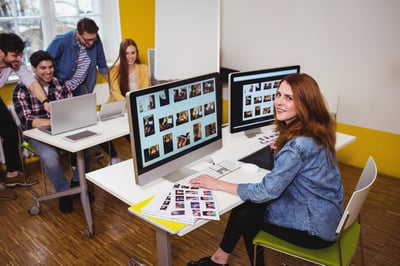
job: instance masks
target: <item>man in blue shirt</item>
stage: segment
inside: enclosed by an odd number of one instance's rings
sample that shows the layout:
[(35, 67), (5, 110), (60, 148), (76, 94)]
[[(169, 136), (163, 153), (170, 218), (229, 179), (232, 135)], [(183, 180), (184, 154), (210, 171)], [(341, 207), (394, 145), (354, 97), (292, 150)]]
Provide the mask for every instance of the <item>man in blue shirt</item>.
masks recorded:
[[(77, 24), (77, 29), (72, 30), (64, 34), (57, 35), (46, 50), (53, 56), (54, 60), (55, 76), (70, 89), (72, 90), (74, 96), (77, 96), (92, 92), (96, 83), (97, 73), (97, 69), (108, 81), (108, 68), (106, 61), (102, 42), (98, 34), (99, 29), (94, 20), (87, 18), (81, 18)], [(100, 158), (104, 155), (97, 153), (94, 158)], [(107, 144), (102, 144), (103, 149), (107, 151)]]
[(72, 90), (74, 96), (91, 93), (96, 83), (96, 79), (97, 69), (108, 80), (108, 71), (102, 42), (98, 34), (99, 28), (93, 20), (88, 18), (83, 18), (77, 22), (77, 29), (72, 30), (64, 34), (57, 35), (46, 50), (54, 57), (55, 76), (63, 83)]

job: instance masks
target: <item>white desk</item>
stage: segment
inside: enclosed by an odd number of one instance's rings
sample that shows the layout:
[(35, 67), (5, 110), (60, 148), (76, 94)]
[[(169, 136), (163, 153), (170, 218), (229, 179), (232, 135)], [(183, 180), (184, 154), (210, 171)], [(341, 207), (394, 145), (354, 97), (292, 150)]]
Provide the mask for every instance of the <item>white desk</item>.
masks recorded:
[[(66, 191), (55, 193), (37, 198), (37, 207), (39, 207), (39, 202), (64, 196), (76, 194), (80, 193), (81, 200), (85, 215), (88, 227), (84, 229), (84, 233), (89, 237), (92, 237), (93, 233), (93, 223), (90, 205), (87, 193), (87, 185), (85, 175), (84, 150), (97, 145), (120, 137), (129, 134), (129, 126), (126, 113), (125, 116), (112, 119), (105, 121), (100, 121), (95, 125), (61, 134), (52, 136), (36, 128), (29, 130), (23, 132), (25, 136), (45, 143), (70, 152), (77, 153), (77, 162), (80, 184), (80, 186)], [(93, 136), (74, 142), (67, 141), (62, 137), (83, 131), (84, 130), (89, 130), (100, 133), (99, 135)]]
[[(86, 174), (86, 178), (103, 189), (126, 203), (130, 206), (138, 203), (161, 191), (169, 184), (167, 180), (163, 179), (156, 180), (151, 183), (144, 186), (139, 186), (135, 184), (133, 165), (132, 160), (127, 160), (112, 166), (97, 170)], [(257, 138), (248, 139), (243, 133), (229, 134), (229, 128), (223, 128), (223, 148), (210, 156), (216, 162), (226, 159), (235, 161), (265, 146), (259, 142)], [(208, 222), (208, 220), (199, 220), (193, 225), (189, 225), (176, 232), (171, 231), (168, 227), (156, 223), (144, 215), (135, 214), (140, 218), (154, 225), (156, 229), (158, 260), (158, 265), (172, 265), (171, 257), (170, 238), (170, 234), (176, 234), (182, 236), (186, 234)], [(246, 172), (243, 168), (223, 177), (222, 180), (228, 180), (235, 183), (254, 182), (259, 182), (268, 171), (261, 169), (255, 173)], [(221, 215), (229, 211), (242, 203), (239, 197), (220, 191), (215, 191), (215, 197), (217, 201), (219, 212)], [(336, 148), (340, 149), (354, 141), (355, 137), (340, 133), (337, 133), (337, 139)], [(201, 170), (205, 168), (205, 162), (196, 162), (189, 167), (196, 170)], [(262, 130), (266, 132), (271, 131), (271, 127), (267, 127)]]

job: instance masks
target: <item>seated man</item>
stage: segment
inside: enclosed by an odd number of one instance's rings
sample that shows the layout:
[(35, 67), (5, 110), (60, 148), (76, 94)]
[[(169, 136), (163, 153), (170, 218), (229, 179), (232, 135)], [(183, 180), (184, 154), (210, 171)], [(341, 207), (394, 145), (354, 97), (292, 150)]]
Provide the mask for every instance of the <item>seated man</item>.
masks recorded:
[[(45, 111), (43, 104), (39, 102), (25, 85), (18, 83), (13, 92), (13, 102), (15, 110), (21, 122), (22, 128), (24, 130), (45, 126), (50, 126), (50, 114)], [(30, 58), (31, 67), (35, 75), (35, 79), (40, 83), (47, 95), (48, 101), (53, 101), (69, 97), (72, 97), (72, 91), (65, 86), (61, 85), (54, 76), (53, 57), (47, 52), (40, 50), (33, 53)], [(27, 140), (38, 154), (43, 165), (44, 170), (49, 177), (54, 187), (57, 192), (64, 191), (70, 189), (70, 184), (64, 173), (62, 166), (59, 159), (59, 155), (55, 147), (33, 139)], [(62, 212), (67, 213), (72, 212), (73, 208), (72, 200), (71, 196), (64, 196), (59, 199), (59, 207)], [(86, 169), (90, 169), (90, 162), (93, 157), (93, 153), (92, 149), (85, 150), (85, 161)], [(71, 181), (71, 187), (79, 183), (79, 178), (77, 169), (74, 169), (73, 177)]]

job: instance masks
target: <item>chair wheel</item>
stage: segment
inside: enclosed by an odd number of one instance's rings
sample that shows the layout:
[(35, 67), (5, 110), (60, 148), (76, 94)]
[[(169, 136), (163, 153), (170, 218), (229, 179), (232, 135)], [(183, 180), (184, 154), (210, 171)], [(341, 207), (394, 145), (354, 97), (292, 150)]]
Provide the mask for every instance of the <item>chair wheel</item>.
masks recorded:
[(88, 227), (87, 227), (83, 229), (85, 236), (89, 238), (92, 238), (94, 234), (92, 234), (94, 233), (90, 231)]
[(40, 207), (37, 205), (33, 205), (28, 211), (30, 215), (38, 215), (40, 212)]

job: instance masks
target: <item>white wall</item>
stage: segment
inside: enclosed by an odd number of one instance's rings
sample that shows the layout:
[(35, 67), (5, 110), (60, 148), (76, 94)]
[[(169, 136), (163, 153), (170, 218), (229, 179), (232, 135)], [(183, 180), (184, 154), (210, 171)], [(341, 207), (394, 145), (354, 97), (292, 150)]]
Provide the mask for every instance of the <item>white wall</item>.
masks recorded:
[(220, 67), (220, 0), (156, 0), (156, 31), (155, 46), (156, 50), (155, 57), (155, 78), (159, 80), (182, 79), (209, 73), (219, 71)]
[(302, 70), (315, 78), (319, 84), (328, 102), (330, 110), (337, 112), (338, 122), (399, 134), (400, 130), (400, 17), (400, 0), (333, 0), (329, 1), (313, 0), (296, 1), (292, 0), (221, 0), (221, 66), (241, 70), (249, 70), (297, 64), (301, 65)]

